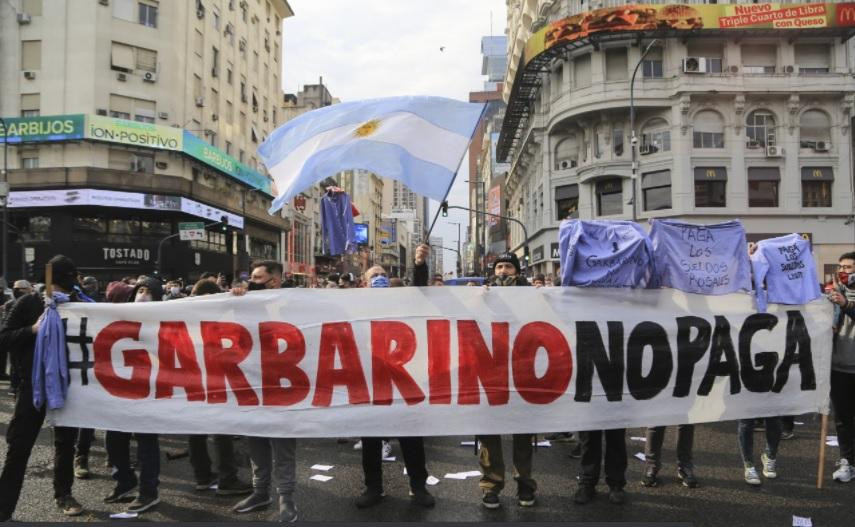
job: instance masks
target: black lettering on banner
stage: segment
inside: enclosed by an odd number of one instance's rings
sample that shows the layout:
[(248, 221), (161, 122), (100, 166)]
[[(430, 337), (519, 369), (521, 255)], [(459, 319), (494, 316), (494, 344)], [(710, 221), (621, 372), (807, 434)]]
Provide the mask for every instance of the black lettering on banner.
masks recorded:
[(801, 376), (801, 391), (816, 390), (816, 378), (812, 360), (811, 341), (804, 319), (798, 310), (787, 311), (788, 317), (786, 335), (786, 346), (783, 360), (777, 370), (775, 382), (772, 391), (779, 394), (788, 380), (789, 370), (794, 363), (798, 363)]
[[(626, 354), (626, 368), (627, 386), (632, 396), (637, 400), (645, 400), (653, 398), (667, 386), (673, 370), (673, 361), (667, 333), (663, 327), (653, 322), (642, 322), (633, 329), (629, 337)], [(652, 366), (649, 374), (645, 377), (642, 372), (642, 363), (644, 355), (644, 350), (649, 346), (652, 351)]]
[(710, 360), (707, 371), (698, 389), (698, 395), (705, 396), (710, 393), (716, 377), (721, 376), (730, 376), (730, 394), (737, 394), (742, 389), (739, 374), (739, 367), (730, 332), (730, 324), (724, 316), (715, 316), (715, 325), (710, 352)]
[(608, 401), (621, 401), (623, 393), (624, 363), (624, 351), (623, 346), (624, 338), (623, 323), (612, 321), (608, 322), (609, 344), (609, 351), (607, 355), (599, 328), (596, 322), (581, 321), (576, 323), (577, 340), (576, 351), (577, 369), (575, 402), (590, 402), (592, 393), (592, 376), (595, 369), (605, 392)]
[[(79, 335), (77, 336), (67, 334), (67, 319), (62, 319), (63, 327), (66, 334), (66, 343), (65, 350), (69, 369), (80, 369), (81, 385), (88, 385), (88, 369), (94, 368), (94, 362), (89, 360), (89, 349), (87, 345), (93, 343), (93, 338), (87, 335), (87, 329), (88, 317), (81, 317)], [(81, 352), (81, 361), (70, 361), (70, 352), (68, 346), (69, 343), (79, 345)]]
[[(770, 331), (778, 324), (778, 317), (768, 313), (757, 313), (746, 318), (739, 332), (739, 352), (741, 379), (746, 389), (751, 392), (763, 393), (771, 391), (774, 379), (774, 370), (778, 360), (778, 353), (774, 351), (757, 352), (752, 360), (751, 349), (752, 338), (757, 332), (763, 330)], [(755, 363), (760, 369), (755, 369)]]
[[(673, 393), (673, 397), (688, 397), (693, 379), (694, 367), (705, 355), (710, 344), (712, 331), (711, 324), (703, 318), (695, 316), (677, 317), (678, 332), (677, 337), (677, 372), (675, 385)], [(695, 339), (690, 338), (693, 329), (698, 330)]]

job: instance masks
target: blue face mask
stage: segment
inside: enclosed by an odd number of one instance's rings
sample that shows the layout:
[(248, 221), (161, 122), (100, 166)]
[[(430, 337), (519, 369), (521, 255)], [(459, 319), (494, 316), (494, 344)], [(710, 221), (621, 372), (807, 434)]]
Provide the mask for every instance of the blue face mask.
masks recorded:
[(370, 284), (371, 288), (386, 288), (390, 287), (389, 279), (385, 276), (376, 276), (370, 280)]

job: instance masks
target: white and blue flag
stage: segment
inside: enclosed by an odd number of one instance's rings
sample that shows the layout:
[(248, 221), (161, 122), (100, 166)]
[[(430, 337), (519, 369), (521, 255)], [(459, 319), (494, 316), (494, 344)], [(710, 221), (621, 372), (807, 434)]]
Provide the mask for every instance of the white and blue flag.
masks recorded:
[(273, 178), (275, 198), (269, 211), (272, 215), (300, 192), (325, 178), (346, 170), (363, 170), (400, 181), (416, 193), (440, 201), (445, 198), (485, 107), (482, 103), (467, 103), (441, 97), (406, 96), (347, 102), (321, 108), (299, 116), (275, 130), (259, 147), (258, 152)]

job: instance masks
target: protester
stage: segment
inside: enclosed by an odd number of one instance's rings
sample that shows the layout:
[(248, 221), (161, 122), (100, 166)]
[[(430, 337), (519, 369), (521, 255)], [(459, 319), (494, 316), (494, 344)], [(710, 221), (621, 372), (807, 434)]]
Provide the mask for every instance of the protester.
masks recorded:
[(434, 286), (444, 286), (444, 280), (443, 275), (439, 274), (435, 274), (432, 281), (431, 285)]
[[(180, 281), (175, 280), (166, 283), (164, 301), (177, 299), (186, 298), (186, 294), (182, 293)], [(217, 291), (218, 293), (223, 291)]]
[[(231, 496), (252, 493), (253, 487), (249, 483), (242, 481), (238, 478), (233, 438), (229, 435), (214, 435), (213, 439), (218, 461), (218, 472), (214, 473), (211, 469), (212, 464), (207, 447), (208, 435), (190, 435), (188, 439), (189, 449), (189, 458), (196, 482), (195, 490), (202, 491), (211, 489), (216, 485), (216, 496)], [(199, 280), (194, 286), (191, 297), (195, 297), (220, 293), (220, 289), (218, 285), (208, 280)]]
[(538, 274), (533, 277), (532, 285), (536, 287), (544, 287), (546, 284), (546, 277), (542, 274)]
[[(11, 356), (8, 356), (6, 346), (0, 346), (0, 379), (5, 380), (10, 380), (10, 394), (14, 395), (19, 382), (19, 378), (15, 371), (15, 362)], [(13, 285), (13, 298), (3, 304), (0, 315), (0, 320), (5, 320), (7, 315), (11, 312), (14, 305), (18, 299), (33, 292), (33, 287), (27, 280), (17, 280)], [(7, 357), (8, 357), (9, 373), (6, 374)]]
[[(696, 488), (698, 483), (694, 473), (692, 459), (694, 432), (694, 425), (686, 424), (677, 426), (677, 477), (684, 487)], [(662, 447), (666, 430), (665, 426), (649, 427), (646, 432), (645, 455), (645, 462), (646, 466), (641, 485), (648, 487), (655, 487), (659, 483), (657, 475), (661, 468)]]
[(343, 289), (347, 289), (355, 287), (355, 279), (352, 273), (342, 273), (339, 279), (339, 288)]
[[(435, 506), (435, 499), (426, 489), (427, 473), (423, 437), (399, 437), (398, 442), (401, 449), (410, 483), (410, 495), (415, 503), (428, 508)], [(366, 489), (356, 500), (355, 505), (359, 508), (367, 508), (379, 504), (384, 497), (382, 476), (383, 440), (377, 437), (363, 437), (361, 441), (362, 447), (362, 462)], [(416, 279), (414, 284), (423, 286), (427, 285), (428, 271), (426, 261), (429, 251), (428, 245), (421, 245), (416, 250), (414, 275)], [(374, 266), (366, 271), (363, 280), (372, 288), (382, 288), (390, 286), (385, 270), (382, 266)]]
[(128, 302), (132, 293), (133, 293), (134, 287), (128, 284), (124, 281), (115, 281), (117, 282), (112, 282), (107, 286), (105, 299), (109, 303), (124, 303)]
[(102, 302), (103, 298), (99, 290), (99, 284), (97, 279), (92, 276), (86, 276), (80, 281), (80, 285), (85, 295), (95, 302)]
[[(490, 510), (501, 507), (499, 496), (505, 485), (505, 467), (502, 446), (502, 438), (498, 435), (483, 435), (476, 438), (480, 445), (479, 458), (482, 475), (479, 485), (482, 491), (482, 505)], [(534, 505), (537, 485), (532, 476), (533, 434), (513, 434), (513, 452), (514, 478), (517, 483), (517, 500), (520, 507), (529, 507)], [(517, 256), (507, 251), (496, 258), (493, 268), (493, 276), (487, 280), (487, 286), (529, 286), (528, 282), (520, 273), (520, 264)]]
[(403, 280), (399, 277), (392, 277), (394, 278), (390, 278), (389, 283), (390, 281), (390, 287), (404, 287), (405, 285)]
[(848, 484), (855, 475), (855, 252), (847, 252), (839, 258), (835, 289), (830, 295), (830, 300), (835, 304), (834, 331), (834, 341), (832, 357), (831, 384), (830, 389), (840, 450), (840, 458), (837, 463), (837, 469), (833, 474), (833, 480)]
[[(232, 510), (238, 513), (246, 513), (268, 507), (272, 502), (270, 495), (271, 479), (279, 498), (279, 522), (295, 522), (298, 517), (298, 511), (293, 501), (293, 496), (296, 486), (296, 439), (289, 438), (248, 437), (249, 454), (252, 466), (252, 494), (235, 505)], [(253, 263), (248, 290), (280, 289), (283, 284), (283, 267), (280, 262), (265, 260)], [(241, 297), (247, 291), (242, 288), (233, 288), (232, 293)]]
[[(754, 418), (738, 420), (738, 442), (744, 469), (744, 481), (750, 485), (757, 486), (762, 484), (754, 463)], [(782, 427), (780, 417), (764, 417), (766, 443), (764, 451), (761, 455), (762, 471), (763, 476), (769, 479), (777, 479), (777, 471), (776, 467), (778, 448), (781, 439)]]
[(326, 283), (326, 288), (331, 289), (339, 288), (339, 275), (336, 273), (332, 273), (327, 276)]
[[(106, 450), (113, 469), (112, 477), (117, 483), (113, 491), (103, 499), (104, 503), (116, 503), (127, 501), (133, 494), (139, 484), (139, 492), (126, 511), (130, 513), (141, 513), (150, 509), (160, 502), (158, 490), (160, 469), (160, 452), (158, 435), (149, 433), (131, 433), (109, 430), (106, 434)], [(163, 291), (160, 280), (141, 276), (127, 301), (137, 303), (162, 301)], [(130, 451), (130, 442), (132, 437), (137, 441), (137, 457), (140, 473), (138, 478), (132, 466)]]
[[(6, 432), (7, 449), (0, 480), (0, 521), (10, 520), (16, 508), (30, 455), (46, 415), (45, 407), (36, 408), (33, 399), (33, 386), (32, 382), (36, 341), (41, 316), (45, 308), (42, 298), (36, 294), (25, 294), (18, 299), (6, 317), (0, 332), (0, 346), (10, 352), (19, 379), (15, 407)], [(77, 433), (77, 428), (53, 427), (54, 457), (53, 482), (55, 503), (65, 516), (76, 516), (82, 514), (83, 508), (72, 496), (74, 452), (74, 444)], [(77, 271), (74, 262), (65, 256), (57, 255), (50, 259), (53, 274), (52, 285), (57, 292), (69, 295), (71, 301), (78, 301), (75, 290)]]

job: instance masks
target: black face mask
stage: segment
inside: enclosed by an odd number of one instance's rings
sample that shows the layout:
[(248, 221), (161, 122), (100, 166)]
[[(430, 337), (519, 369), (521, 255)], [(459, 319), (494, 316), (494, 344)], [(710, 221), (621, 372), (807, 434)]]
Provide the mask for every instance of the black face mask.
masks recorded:
[(266, 289), (266, 283), (268, 282), (262, 283), (250, 282), (248, 286), (248, 290), (251, 291), (262, 290)]
[(25, 295), (27, 293), (23, 290), (15, 289), (13, 289), (13, 295), (15, 299), (18, 299)]

